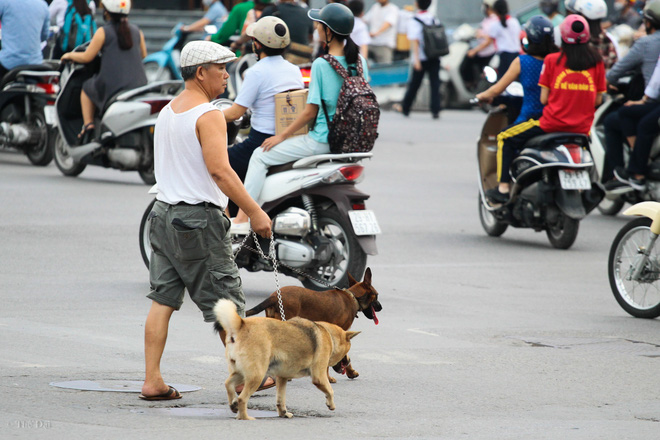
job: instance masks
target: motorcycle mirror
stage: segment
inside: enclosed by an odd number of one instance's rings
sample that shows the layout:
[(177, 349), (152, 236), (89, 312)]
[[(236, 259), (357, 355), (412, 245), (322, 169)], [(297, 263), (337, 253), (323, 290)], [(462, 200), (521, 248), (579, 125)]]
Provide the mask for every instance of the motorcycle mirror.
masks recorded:
[(483, 68), (483, 73), (487, 81), (492, 84), (496, 83), (497, 79), (497, 75), (496, 70), (489, 66), (487, 66)]
[(205, 33), (209, 34), (213, 34), (217, 33), (218, 30), (216, 25), (206, 25), (204, 28)]
[(506, 93), (511, 96), (518, 97), (522, 97), (524, 94), (524, 90), (522, 85), (520, 82), (514, 81), (506, 88)]

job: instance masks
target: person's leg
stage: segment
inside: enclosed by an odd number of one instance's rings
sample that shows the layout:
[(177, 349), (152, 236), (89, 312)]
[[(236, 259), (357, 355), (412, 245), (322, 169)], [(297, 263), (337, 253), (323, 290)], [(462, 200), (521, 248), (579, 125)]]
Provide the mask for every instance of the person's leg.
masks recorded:
[(83, 120), (83, 125), (87, 126), (94, 123), (95, 106), (93, 102), (85, 92), (81, 89), (81, 104)]
[(603, 173), (602, 180), (605, 182), (612, 179), (612, 172), (615, 168), (624, 166), (624, 158), (623, 153), (624, 137), (622, 132), (618, 110), (616, 110), (606, 116), (603, 122), (605, 135), (605, 146), (606, 152), (605, 156), (608, 167)]
[[(266, 152), (259, 148), (254, 151), (251, 158), (245, 180), (244, 186), (251, 197), (260, 204), (259, 198), (267, 175), (268, 167), (287, 163), (309, 156), (329, 153), (329, 145), (326, 143), (320, 143), (312, 139), (309, 134), (302, 136), (292, 137), (275, 146)], [(248, 222), (248, 216), (240, 209), (234, 221), (237, 224)]]
[(430, 99), (430, 106), (431, 112), (434, 118), (438, 117), (441, 110), (440, 81), (439, 75), (440, 67), (440, 59), (432, 60), (426, 61), (427, 64), (424, 69), (428, 72), (430, 81), (430, 90), (431, 94)]
[(147, 397), (159, 395), (168, 391), (169, 387), (163, 380), (160, 369), (160, 363), (167, 339), (169, 320), (175, 308), (159, 304), (155, 301), (153, 301), (145, 323), (144, 352), (145, 350), (145, 379), (142, 389), (142, 395)]
[(404, 96), (402, 103), (402, 113), (407, 116), (409, 113), (418, 91), (421, 85), (424, 75), (424, 69), (418, 71), (413, 68), (412, 71), (412, 75), (408, 84), (408, 87)]
[(636, 179), (643, 179), (646, 174), (650, 152), (654, 141), (660, 130), (660, 125), (657, 124), (660, 117), (660, 105), (656, 104), (651, 108), (646, 108), (646, 114), (641, 119), (637, 126), (637, 137), (634, 149), (631, 154), (628, 170)]

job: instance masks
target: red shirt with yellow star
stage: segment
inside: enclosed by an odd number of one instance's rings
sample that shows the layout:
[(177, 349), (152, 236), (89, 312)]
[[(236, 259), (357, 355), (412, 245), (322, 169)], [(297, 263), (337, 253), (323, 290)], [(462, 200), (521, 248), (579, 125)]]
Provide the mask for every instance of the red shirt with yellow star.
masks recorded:
[(546, 56), (539, 80), (539, 86), (549, 89), (548, 102), (539, 121), (540, 128), (547, 132), (569, 132), (585, 134), (589, 133), (594, 118), (596, 94), (606, 92), (605, 68), (602, 61), (592, 68), (582, 71), (574, 71), (565, 66), (566, 57), (564, 55), (558, 63), (561, 52), (551, 54)]

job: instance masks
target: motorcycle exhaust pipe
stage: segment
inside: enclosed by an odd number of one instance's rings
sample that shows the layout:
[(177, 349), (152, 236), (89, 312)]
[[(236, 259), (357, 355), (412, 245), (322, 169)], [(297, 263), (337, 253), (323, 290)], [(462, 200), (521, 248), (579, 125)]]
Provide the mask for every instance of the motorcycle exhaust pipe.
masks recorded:
[(35, 144), (39, 142), (40, 138), (40, 133), (29, 126), (25, 124), (11, 124), (3, 121), (0, 125), (0, 136), (6, 138), (8, 142), (14, 145), (18, 145)]
[(108, 157), (110, 161), (120, 165), (121, 168), (128, 169), (137, 169), (139, 165), (140, 161), (140, 155), (138, 151), (128, 148), (117, 148), (108, 150)]

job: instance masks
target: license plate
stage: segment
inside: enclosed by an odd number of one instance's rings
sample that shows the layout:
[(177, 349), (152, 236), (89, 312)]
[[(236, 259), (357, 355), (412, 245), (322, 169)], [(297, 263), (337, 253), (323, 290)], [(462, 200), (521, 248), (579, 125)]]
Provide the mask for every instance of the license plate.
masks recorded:
[(560, 182), (562, 189), (573, 190), (586, 190), (591, 189), (591, 183), (588, 171), (584, 170), (559, 170), (559, 174)]
[(374, 212), (370, 210), (361, 210), (357, 211), (348, 211), (350, 221), (357, 236), (381, 234), (381, 230)]
[(47, 124), (52, 126), (56, 125), (56, 113), (55, 106), (53, 105), (46, 105), (44, 108), (44, 114), (46, 121)]

